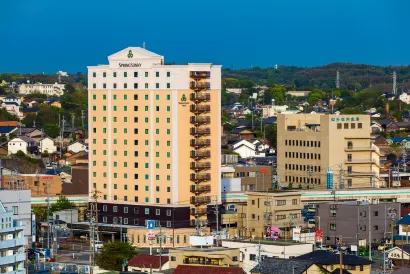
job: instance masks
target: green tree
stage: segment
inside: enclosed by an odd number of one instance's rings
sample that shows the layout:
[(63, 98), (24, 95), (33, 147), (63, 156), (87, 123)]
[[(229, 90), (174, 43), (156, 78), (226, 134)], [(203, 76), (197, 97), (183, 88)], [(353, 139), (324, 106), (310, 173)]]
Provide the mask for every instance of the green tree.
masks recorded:
[(323, 95), (321, 90), (312, 90), (308, 95), (308, 101), (311, 106), (315, 105), (317, 102), (322, 100)]
[(68, 200), (68, 198), (64, 196), (59, 196), (59, 198), (56, 203), (52, 205), (51, 210), (53, 212), (68, 209), (70, 209), (74, 207), (74, 204)]
[(115, 271), (122, 271), (122, 262), (124, 259), (128, 261), (139, 253), (131, 244), (127, 242), (122, 242), (116, 241), (114, 242), (110, 242), (104, 245), (102, 249), (100, 254), (97, 255), (96, 260), (96, 264), (101, 268), (106, 270)]
[(267, 125), (264, 130), (265, 131), (264, 133), (266, 137), (266, 139), (272, 147), (276, 148), (277, 146), (277, 125), (275, 124), (269, 124), (271, 125)]
[(33, 212), (34, 213), (36, 217), (36, 221), (39, 222), (43, 221), (47, 221), (47, 211), (46, 207), (40, 206), (32, 206)]
[(46, 124), (43, 129), (45, 134), (51, 138), (56, 138), (60, 133), (60, 128), (55, 124)]

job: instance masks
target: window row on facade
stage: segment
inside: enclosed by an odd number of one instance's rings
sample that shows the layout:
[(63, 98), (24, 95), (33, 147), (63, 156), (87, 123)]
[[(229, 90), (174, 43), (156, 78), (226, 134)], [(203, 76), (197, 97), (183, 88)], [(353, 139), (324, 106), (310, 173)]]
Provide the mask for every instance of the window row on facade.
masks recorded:
[[(160, 83), (155, 83), (155, 87), (156, 89), (165, 88), (160, 86)], [(133, 86), (134, 89), (138, 89), (140, 88), (138, 84), (139, 83), (134, 83)], [(117, 83), (113, 83), (112, 88), (113, 89), (117, 89), (118, 87)], [(123, 89), (127, 89), (129, 88), (127, 83), (123, 83)], [(144, 85), (144, 89), (149, 89), (149, 83), (145, 83)], [(166, 89), (170, 89), (171, 88), (171, 84), (170, 83), (166, 83)], [(105, 83), (103, 83), (102, 86), (103, 89), (107, 89), (107, 84)], [(97, 84), (95, 83), (92, 84), (93, 89), (97, 89)]]
[(319, 166), (306, 165), (290, 164), (285, 164), (285, 169), (288, 170), (304, 171), (311, 172), (321, 172), (321, 167)]
[(321, 154), (316, 153), (294, 152), (287, 152), (286, 150), (285, 154), (285, 158), (307, 159), (316, 160), (321, 160)]
[[(160, 100), (161, 96), (160, 94), (156, 94), (155, 96), (155, 100)], [(138, 94), (134, 94), (133, 97), (134, 100), (139, 100), (139, 98)], [(111, 96), (113, 100), (117, 100), (118, 98), (119, 97), (115, 94)], [(103, 94), (98, 96), (103, 96), (102, 97), (103, 100), (107, 100), (107, 95), (105, 94)], [(144, 95), (144, 100), (147, 101), (149, 100), (149, 95), (147, 94)], [(123, 94), (123, 98), (124, 100), (128, 100), (128, 94)], [(95, 100), (97, 99), (98, 95), (93, 93), (92, 99)], [(166, 95), (166, 100), (170, 100), (171, 99), (171, 95), (167, 94)]]
[[(118, 117), (114, 117), (116, 116), (112, 117), (112, 121), (115, 123), (118, 122)], [(168, 117), (166, 118), (163, 119), (169, 124), (171, 122), (171, 118)], [(139, 117), (134, 117), (134, 123), (139, 123)], [(107, 118), (108, 117), (104, 116), (100, 119), (102, 119), (102, 122), (107, 122)], [(123, 122), (126, 123), (128, 122), (128, 117), (123, 117)], [(155, 118), (155, 123), (160, 123), (160, 118), (158, 117)], [(145, 117), (144, 120), (145, 123), (149, 123), (149, 117)], [(97, 117), (94, 116), (93, 118), (93, 122), (97, 122)]]
[[(113, 150), (113, 156), (119, 156), (119, 154), (117, 150)], [(160, 154), (160, 152), (155, 152), (155, 157), (157, 158), (161, 157)], [(138, 151), (134, 151), (134, 157), (139, 157), (139, 153)], [(171, 152), (166, 152), (166, 158), (170, 158), (171, 156)], [(102, 155), (105, 156), (107, 155), (107, 150), (103, 150), (102, 153), (103, 151)], [(123, 151), (123, 156), (128, 156), (128, 151)], [(149, 157), (149, 152), (147, 151), (144, 152), (145, 157)], [(97, 155), (96, 150), (93, 150), (93, 155)]]
[[(337, 129), (356, 129), (356, 123), (337, 123)], [(362, 123), (357, 123), (357, 129), (362, 129)], [(350, 128), (349, 126), (350, 124)]]
[(319, 141), (315, 141), (297, 140), (287, 140), (286, 138), (285, 143), (285, 145), (288, 146), (293, 146), (310, 147), (319, 147), (321, 146), (321, 142)]
[[(135, 71), (130, 73), (130, 76), (132, 76), (135, 78), (139, 77), (140, 75), (138, 71)], [(127, 71), (123, 71), (122, 75), (125, 79), (126, 78), (129, 76), (129, 72)], [(118, 77), (116, 76), (121, 74), (120, 73), (116, 74), (118, 73), (114, 71), (113, 73), (112, 71), (112, 77), (114, 78)], [(159, 71), (155, 71), (155, 77), (160, 77), (160, 73)], [(166, 72), (166, 77), (168, 78), (171, 76), (171, 72), (169, 71)], [(102, 77), (105, 78), (107, 77), (107, 72), (102, 72)], [(149, 72), (144, 72), (144, 76), (145, 78), (149, 77)], [(92, 74), (93, 78), (96, 78), (97, 76), (97, 72), (93, 72)]]
[[(162, 209), (158, 208), (154, 209), (148, 207), (144, 207), (143, 212), (140, 207), (133, 207), (123, 206), (122, 209), (123, 213), (132, 213), (138, 215), (140, 214), (149, 215), (154, 211), (156, 216), (166, 215), (167, 216), (172, 216), (172, 209)], [(117, 213), (119, 212), (119, 207), (113, 204), (112, 208), (112, 212)], [(108, 212), (108, 205), (103, 205), (102, 208), (102, 212)]]
[[(124, 190), (130, 190), (127, 184), (124, 184), (123, 187)], [(139, 185), (134, 185), (134, 191), (139, 191)], [(119, 189), (117, 184), (113, 184), (113, 189), (115, 190)], [(171, 187), (166, 187), (166, 192), (170, 193), (171, 191)], [(160, 186), (156, 186), (156, 192), (160, 192)], [(145, 186), (145, 191), (150, 191), (148, 185)], [(105, 189), (107, 189), (107, 185), (105, 182), (103, 185), (104, 190)], [(96, 183), (93, 183), (93, 187), (96, 188)], [(114, 212), (116, 212), (115, 210)]]
[[(113, 111), (117, 111), (119, 110), (118, 106), (113, 105)], [(160, 111), (160, 106), (155, 106), (155, 111), (158, 112)], [(166, 111), (169, 112), (171, 111), (171, 107), (170, 106), (166, 106)], [(123, 106), (123, 111), (128, 111), (128, 106)], [(97, 111), (97, 106), (95, 105), (92, 106), (93, 110), (93, 111)], [(139, 106), (134, 106), (134, 111), (138, 111), (139, 110)], [(145, 106), (144, 109), (147, 113), (149, 110), (149, 106)], [(102, 106), (103, 111), (107, 111), (107, 107), (106, 106)]]
[[(134, 173), (134, 179), (137, 180), (139, 179), (139, 175), (138, 173)], [(145, 174), (144, 178), (145, 180), (149, 180), (150, 178), (149, 174)], [(160, 181), (158, 180), (162, 180), (161, 179), (160, 175), (155, 175), (155, 180)], [(120, 178), (118, 176), (118, 173), (114, 173), (113, 176), (114, 179)], [(166, 175), (166, 179), (167, 181), (171, 181), (171, 177), (170, 175)], [(107, 172), (103, 172), (103, 177), (105, 178), (109, 177), (107, 175)], [(94, 178), (98, 177), (97, 174), (97, 172), (93, 172), (93, 176)], [(128, 179), (128, 177), (127, 173), (124, 173), (124, 179)]]
[(286, 182), (295, 183), (306, 183), (317, 184), (321, 184), (321, 179), (319, 178), (311, 178), (309, 179), (308, 177), (290, 176), (285, 176), (285, 180)]
[[(156, 169), (161, 169), (161, 167), (160, 163), (156, 163), (155, 166)], [(118, 162), (113, 162), (113, 168), (118, 167)], [(134, 163), (134, 168), (139, 168), (139, 163), (137, 162)], [(166, 164), (166, 169), (169, 170), (171, 169), (171, 164)], [(128, 162), (123, 162), (123, 167), (128, 167)], [(149, 163), (145, 163), (144, 166), (147, 170), (149, 167)], [(101, 161), (103, 162), (103, 166), (107, 166), (107, 161)], [(93, 166), (97, 166), (97, 161), (93, 161)], [(114, 173), (114, 178), (117, 178), (117, 173)], [(128, 178), (127, 177), (124, 172), (124, 178)]]
[[(127, 202), (132, 200), (129, 200), (127, 195), (125, 195), (124, 197), (123, 195), (122, 201)], [(120, 201), (120, 198), (117, 196), (119, 195), (113, 195), (113, 200), (116, 201)], [(141, 201), (140, 201), (139, 196), (134, 196), (134, 202), (139, 202), (143, 202)], [(147, 203), (151, 203), (149, 197), (145, 197), (143, 201), (144, 202)], [(156, 204), (160, 204), (162, 203), (160, 198), (155, 198), (155, 202)], [(171, 198), (166, 198), (166, 204), (171, 204)], [(108, 195), (106, 194), (103, 195), (103, 200), (107, 201), (108, 199)]]
[[(160, 140), (156, 140), (155, 142), (155, 146), (160, 146)], [(139, 140), (134, 140), (134, 145), (137, 146), (139, 145)], [(126, 139), (122, 141), (124, 145), (128, 145), (128, 140)], [(145, 140), (144, 143), (145, 146), (148, 146), (149, 144), (149, 140)], [(118, 144), (118, 143), (117, 139), (113, 139), (113, 143), (114, 145)], [(107, 143), (107, 139), (103, 139), (103, 140), (102, 144), (106, 145)], [(171, 146), (171, 141), (166, 141), (166, 145), (169, 146)], [(93, 139), (93, 144), (97, 144), (97, 139)], [(96, 152), (94, 149), (92, 154), (95, 155), (96, 155)], [(105, 154), (103, 155), (106, 155), (106, 151)], [(94, 153), (94, 151), (95, 151), (95, 154)]]

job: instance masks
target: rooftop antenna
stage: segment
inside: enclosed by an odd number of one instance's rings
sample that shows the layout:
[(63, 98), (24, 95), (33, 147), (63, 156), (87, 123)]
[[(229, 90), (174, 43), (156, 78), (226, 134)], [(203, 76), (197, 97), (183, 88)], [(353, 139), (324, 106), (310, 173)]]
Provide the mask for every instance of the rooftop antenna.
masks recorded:
[(392, 91), (395, 96), (397, 93), (397, 73), (394, 71), (392, 75), (393, 79), (393, 87)]
[(143, 49), (146, 49), (146, 44), (144, 40), (142, 45)]
[(340, 89), (340, 75), (339, 71), (337, 71), (336, 78), (336, 88), (339, 89)]

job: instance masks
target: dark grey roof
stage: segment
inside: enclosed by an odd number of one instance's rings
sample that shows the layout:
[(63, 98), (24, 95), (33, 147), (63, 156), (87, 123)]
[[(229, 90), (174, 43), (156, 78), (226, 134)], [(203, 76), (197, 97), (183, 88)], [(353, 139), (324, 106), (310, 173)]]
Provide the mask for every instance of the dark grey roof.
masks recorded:
[(12, 131), (16, 129), (16, 127), (10, 126), (0, 126), (0, 133), (10, 133)]
[(395, 124), (400, 127), (402, 128), (405, 127), (409, 127), (410, 123), (406, 122), (396, 122)]
[(406, 225), (410, 225), (410, 215), (407, 215), (405, 216), (398, 221), (397, 220), (397, 224), (398, 224), (401, 225), (399, 224)]
[(265, 258), (262, 262), (254, 267), (250, 272), (253, 273), (259, 273), (266, 274), (270, 273), (281, 274), (288, 274), (292, 273), (297, 274), (301, 274), (305, 272), (307, 268), (308, 268), (314, 263), (310, 261), (306, 261), (289, 259), (269, 258)]
[(41, 110), (38, 108), (35, 107), (31, 108), (20, 108), (20, 111), (29, 113), (32, 112), (38, 112)]
[(267, 118), (262, 120), (262, 123), (265, 124), (273, 124), (277, 122), (277, 117), (269, 117)]
[(385, 126), (390, 123), (394, 121), (391, 120), (375, 120), (375, 122), (376, 122), (382, 126), (384, 125)]
[(232, 130), (231, 129), (231, 134), (238, 134), (243, 131), (247, 129), (243, 127), (239, 128), (236, 128)]
[[(37, 128), (23, 127), (21, 127), (21, 134), (24, 134), (34, 132), (32, 131), (37, 130)], [(19, 131), (20, 133), (20, 128)]]
[[(328, 265), (339, 264), (340, 256), (329, 251), (323, 250), (318, 250), (311, 252), (294, 258), (294, 259), (299, 260), (305, 260), (313, 262), (322, 265)], [(343, 255), (343, 264), (350, 265), (368, 265), (373, 263), (369, 260), (364, 258), (353, 255)]]

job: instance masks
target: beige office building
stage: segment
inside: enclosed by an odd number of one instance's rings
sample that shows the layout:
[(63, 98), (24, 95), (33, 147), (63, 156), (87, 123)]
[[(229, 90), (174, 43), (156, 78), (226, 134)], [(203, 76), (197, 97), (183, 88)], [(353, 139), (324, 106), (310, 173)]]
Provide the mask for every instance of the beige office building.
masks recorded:
[(383, 185), (379, 178), (380, 165), (379, 160), (380, 153), (378, 148), (372, 144), (370, 137), (371, 130), (370, 125), (370, 115), (330, 115), (308, 114), (292, 114), (290, 115), (278, 115), (277, 125), (278, 169), (278, 179), (281, 185), (287, 185), (291, 182), (293, 187), (297, 187), (301, 184), (304, 188), (323, 189), (327, 188), (327, 176), (328, 168), (333, 172), (333, 189), (382, 187)]
[[(206, 205), (212, 202), (212, 198), (220, 195), (221, 123), (220, 114), (221, 66), (209, 64), (165, 65), (163, 57), (143, 48), (129, 47), (108, 57), (109, 65), (88, 66), (89, 104), (90, 174), (90, 190), (96, 189), (101, 192), (101, 202), (105, 204), (115, 204), (124, 203), (149, 209), (148, 205), (167, 208), (176, 205), (191, 205), (190, 219), (206, 219)], [(108, 215), (107, 223), (111, 222)]]

